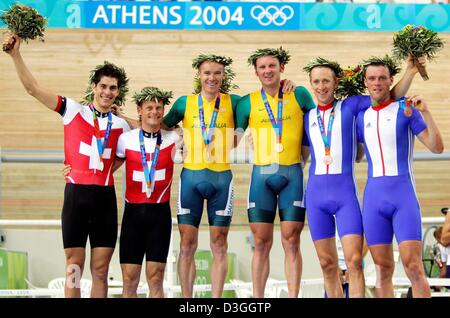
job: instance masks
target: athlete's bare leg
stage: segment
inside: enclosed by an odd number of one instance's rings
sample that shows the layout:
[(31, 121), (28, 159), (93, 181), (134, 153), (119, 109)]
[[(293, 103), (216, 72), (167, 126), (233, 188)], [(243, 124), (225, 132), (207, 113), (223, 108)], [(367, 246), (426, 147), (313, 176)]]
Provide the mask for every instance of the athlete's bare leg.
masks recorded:
[(288, 221), (283, 221), (281, 224), (281, 234), (282, 244), (285, 254), (285, 271), (288, 287), (288, 298), (297, 298), (300, 290), (300, 285), (302, 269), (302, 258), (300, 250), (300, 235), (304, 225), (304, 222)]
[(212, 262), (211, 274), (212, 288), (212, 298), (218, 298), (222, 297), (224, 283), (228, 268), (227, 249), (228, 248), (227, 239), (229, 228), (228, 226), (210, 226), (210, 245), (212, 252), (213, 257)]
[(152, 262), (148, 261), (146, 264), (146, 272), (147, 280), (149, 291), (149, 298), (163, 298), (164, 296), (163, 281), (164, 283), (164, 274), (166, 263)]
[(338, 256), (336, 246), (336, 241), (335, 236), (331, 238), (318, 240), (314, 241), (315, 246), (323, 273), (324, 283), (326, 293), (328, 298), (343, 298), (343, 294), (342, 285), (339, 276)]
[(252, 222), (250, 226), (254, 239), (254, 251), (252, 259), (252, 270), (253, 292), (253, 296), (256, 298), (263, 298), (264, 296), (265, 287), (270, 271), (270, 261), (269, 257), (271, 248), (273, 243), (273, 239), (274, 223)]
[(348, 278), (349, 286), (349, 294), (350, 298), (365, 298), (365, 282), (362, 265), (362, 257), (363, 239), (361, 235), (350, 234), (341, 238), (341, 243), (344, 251), (344, 255), (349, 279)]
[(107, 298), (108, 286), (107, 280), (110, 262), (115, 248), (103, 247), (97, 247), (92, 249), (91, 250), (91, 260), (90, 265), (92, 280), (91, 298)]
[(431, 294), (430, 287), (425, 274), (422, 261), (422, 241), (408, 240), (410, 241), (404, 241), (399, 244), (399, 249), (400, 255), (406, 274), (411, 282), (412, 289), (412, 293), (414, 298), (430, 298)]
[(65, 251), (66, 261), (66, 280), (64, 289), (66, 298), (80, 298), (80, 281), (83, 273), (85, 258), (85, 248), (67, 248), (63, 251)]
[(392, 244), (381, 244), (377, 245), (368, 246), (373, 259), (376, 269), (376, 296), (379, 298), (393, 298), (393, 286), (392, 279), (395, 266), (393, 255), (393, 251)]
[(198, 244), (198, 228), (192, 225), (186, 224), (179, 224), (180, 238), (180, 251), (178, 267), (178, 271), (182, 293), (183, 297), (188, 298), (192, 298), (193, 294), (193, 287), (195, 279), (195, 264), (194, 257)]
[(139, 283), (140, 279), (140, 275), (142, 266), (137, 264), (121, 264), (122, 277), (123, 283), (123, 290), (122, 294), (123, 298), (137, 298), (137, 290)]

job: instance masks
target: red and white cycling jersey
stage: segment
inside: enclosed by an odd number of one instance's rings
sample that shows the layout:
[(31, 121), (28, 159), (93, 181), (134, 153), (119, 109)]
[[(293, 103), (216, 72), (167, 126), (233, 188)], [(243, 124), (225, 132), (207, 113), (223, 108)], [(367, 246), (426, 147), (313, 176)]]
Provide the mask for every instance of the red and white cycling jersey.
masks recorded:
[[(147, 198), (147, 184), (145, 179), (141, 157), (139, 138), (140, 129), (135, 129), (121, 135), (119, 139), (116, 154), (117, 158), (125, 159), (126, 167), (126, 189), (125, 198), (128, 203), (160, 203), (170, 201), (170, 188), (172, 181), (174, 164), (173, 157), (175, 153), (176, 145), (180, 139), (177, 132), (161, 130), (162, 140), (158, 159), (154, 175), (155, 179), (154, 189), (149, 198)], [(157, 138), (155, 134), (146, 134), (144, 141), (148, 168), (151, 168)]]
[[(110, 136), (103, 152), (103, 161), (104, 167), (100, 170), (100, 160), (94, 126), (93, 114), (89, 106), (82, 105), (68, 98), (58, 96), (58, 107), (54, 110), (62, 115), (64, 126), (64, 144), (65, 164), (71, 165), (71, 170), (66, 179), (67, 183), (108, 186), (114, 185), (114, 180), (112, 172), (112, 164), (114, 160), (118, 140), (121, 133), (131, 130), (126, 121), (112, 114), (112, 123)], [(108, 115), (97, 112), (98, 121), (103, 143), (108, 121)]]

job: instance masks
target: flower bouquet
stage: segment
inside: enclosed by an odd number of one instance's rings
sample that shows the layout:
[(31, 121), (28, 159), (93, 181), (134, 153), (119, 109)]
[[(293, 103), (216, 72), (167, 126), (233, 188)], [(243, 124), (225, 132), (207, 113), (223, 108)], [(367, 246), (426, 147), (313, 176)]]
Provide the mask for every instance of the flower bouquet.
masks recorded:
[(437, 33), (422, 26), (416, 26), (408, 24), (401, 31), (394, 33), (393, 44), (393, 54), (396, 59), (405, 59), (410, 54), (412, 55), (415, 64), (424, 80), (428, 80), (429, 78), (426, 69), (416, 60), (421, 56), (425, 55), (428, 59), (430, 61), (436, 57), (436, 53), (444, 47), (444, 42), (439, 38)]
[[(4, 13), (0, 16), (0, 20), (5, 23), (6, 27), (11, 33), (16, 34), (28, 44), (28, 40), (33, 40), (37, 38), (43, 42), (44, 40), (44, 35), (45, 27), (47, 24), (47, 19), (41, 15), (34, 9), (32, 7), (19, 4), (15, 4), (10, 7), (10, 10), (2, 11)], [(3, 51), (8, 52), (14, 47), (15, 42), (11, 43), (3, 44)]]
[(358, 95), (364, 94), (366, 88), (364, 84), (363, 69), (360, 65), (353, 67), (348, 67), (343, 70), (339, 78), (339, 82), (335, 92), (335, 97), (338, 99), (343, 99), (349, 96)]

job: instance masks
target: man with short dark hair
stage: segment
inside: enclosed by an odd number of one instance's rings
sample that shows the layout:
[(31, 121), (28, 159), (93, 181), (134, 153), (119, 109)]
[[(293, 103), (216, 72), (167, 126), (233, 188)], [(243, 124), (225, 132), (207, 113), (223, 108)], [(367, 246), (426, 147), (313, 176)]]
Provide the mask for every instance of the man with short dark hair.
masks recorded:
[(443, 144), (441, 136), (424, 99), (420, 96), (413, 96), (404, 101), (395, 101), (390, 99), (390, 87), (398, 70), (397, 64), (387, 56), (383, 58), (374, 57), (364, 61), (364, 82), (370, 94), (371, 100), (371, 107), (359, 113), (357, 120), (358, 140), (364, 143), (368, 166), (368, 179), (365, 190), (362, 213), (364, 230), (368, 245), (377, 270), (376, 297), (393, 297), (392, 279), (394, 267), (392, 240), (394, 233), (398, 243), (400, 255), (406, 274), (410, 280), (414, 297), (431, 297), (430, 290), (425, 274), (422, 262), (422, 230), (420, 206), (416, 195), (412, 169), (413, 159), (414, 135), (433, 153), (443, 153)]
[(81, 105), (73, 100), (56, 94), (41, 87), (35, 79), (25, 64), (19, 51), (21, 40), (17, 35), (11, 35), (5, 38), (4, 43), (15, 43), (13, 49), (7, 52), (13, 60), (18, 76), (27, 92), (48, 108), (61, 114), (64, 125), (64, 145), (65, 163), (71, 166), (71, 171), (67, 177), (62, 214), (62, 227), (63, 241), (66, 258), (66, 274), (65, 297), (80, 297), (79, 283), (84, 269), (86, 241), (89, 236), (91, 251), (92, 297), (107, 297), (107, 278), (109, 265), (117, 239), (117, 206), (113, 175), (113, 162), (119, 136), (125, 131), (129, 130), (128, 124), (111, 113), (111, 107), (120, 93), (126, 86), (127, 81), (124, 71), (111, 63), (106, 63), (94, 70), (91, 80), (93, 99), (91, 105)]
[[(350, 297), (365, 297), (365, 284), (362, 265), (363, 251), (363, 227), (354, 174), (354, 163), (360, 161), (363, 156), (363, 145), (357, 144), (355, 121), (359, 112), (370, 106), (370, 97), (361, 95), (365, 89), (362, 83), (347, 84), (354, 78), (362, 78), (362, 67), (343, 70), (337, 62), (318, 57), (311, 61), (304, 69), (308, 73), (312, 90), (317, 100), (317, 108), (310, 110), (304, 117), (305, 136), (302, 152), (304, 159), (311, 152), (311, 162), (305, 198), (308, 223), (323, 273), (325, 290), (328, 297), (342, 297), (342, 291), (338, 276), (338, 254), (335, 239), (336, 227), (340, 238), (341, 248), (350, 287), (348, 291)], [(402, 79), (391, 91), (392, 97), (402, 97), (408, 89), (413, 78), (418, 71), (412, 60), (408, 59), (408, 67)], [(425, 64), (425, 58), (420, 59)]]
[(252, 270), (253, 292), (254, 297), (264, 297), (265, 286), (270, 272), (270, 264), (269, 257), (273, 242), (274, 223), (277, 207), (279, 211), (281, 230), (282, 243), (285, 253), (285, 272), (288, 285), (289, 297), (298, 297), (299, 292), (302, 266), (302, 260), (300, 250), (300, 234), (303, 228), (305, 216), (305, 210), (303, 206), (303, 176), (301, 162), (301, 145), (303, 130), (303, 114), (316, 106), (306, 88), (300, 86), (296, 87), (294, 92), (284, 93), (282, 89), (281, 75), (290, 58), (289, 53), (283, 49), (266, 48), (255, 51), (248, 59), (249, 65), (253, 66), (256, 74), (262, 85), (261, 89), (242, 97), (237, 107), (236, 116), (236, 127), (244, 130), (250, 126), (254, 149), (254, 161), (248, 199), (248, 216), (252, 233), (254, 237), (255, 246), (252, 262)]

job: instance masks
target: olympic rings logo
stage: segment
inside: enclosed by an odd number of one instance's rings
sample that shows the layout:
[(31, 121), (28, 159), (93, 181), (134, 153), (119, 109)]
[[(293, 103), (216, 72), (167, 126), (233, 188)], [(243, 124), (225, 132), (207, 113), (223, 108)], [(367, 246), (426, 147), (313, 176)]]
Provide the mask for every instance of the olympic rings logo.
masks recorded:
[(273, 23), (274, 25), (279, 26), (283, 25), (294, 16), (294, 9), (290, 6), (286, 5), (279, 7), (272, 5), (270, 5), (265, 8), (259, 5), (252, 7), (251, 11), (251, 15), (253, 19), (257, 20), (262, 26), (267, 26)]

